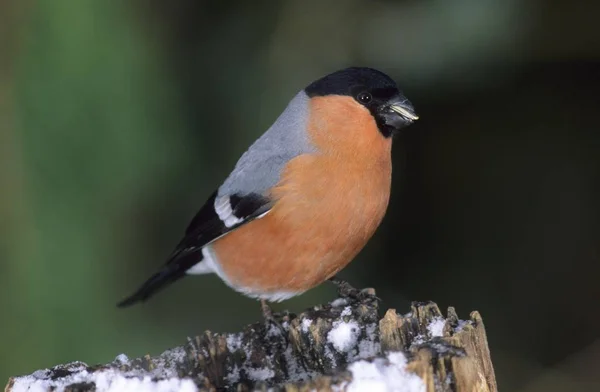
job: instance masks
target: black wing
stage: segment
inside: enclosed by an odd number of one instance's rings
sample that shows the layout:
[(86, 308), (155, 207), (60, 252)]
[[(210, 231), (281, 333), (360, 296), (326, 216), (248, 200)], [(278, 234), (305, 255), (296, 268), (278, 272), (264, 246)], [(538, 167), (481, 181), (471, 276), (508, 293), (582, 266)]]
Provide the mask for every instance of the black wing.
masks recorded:
[(139, 288), (136, 292), (119, 303), (118, 307), (125, 307), (145, 300), (169, 284), (183, 277), (190, 268), (202, 261), (202, 248), (209, 243), (235, 229), (251, 221), (262, 214), (266, 213), (272, 206), (270, 199), (262, 195), (254, 193), (243, 195), (235, 194), (230, 196), (224, 201), (229, 203), (235, 224), (228, 226), (219, 216), (215, 210), (215, 200), (218, 192), (214, 192), (192, 220), (186, 230), (183, 238), (168, 259), (165, 265)]

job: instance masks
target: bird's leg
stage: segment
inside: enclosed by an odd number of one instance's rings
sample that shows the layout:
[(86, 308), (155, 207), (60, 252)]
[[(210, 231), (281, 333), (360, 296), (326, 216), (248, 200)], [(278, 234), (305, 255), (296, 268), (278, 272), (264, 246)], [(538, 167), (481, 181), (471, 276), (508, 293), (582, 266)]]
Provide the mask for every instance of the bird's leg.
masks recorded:
[(275, 325), (279, 330), (285, 334), (285, 330), (279, 321), (274, 317), (273, 312), (271, 308), (268, 304), (266, 300), (262, 299), (261, 298), (260, 303), (262, 312), (266, 323)]
[(287, 332), (281, 323), (274, 317), (273, 312), (271, 308), (268, 304), (266, 300), (262, 299), (260, 301), (261, 308), (267, 329), (267, 336), (269, 336), (271, 330), (268, 325), (272, 325), (276, 327), (284, 338), (284, 340), (286, 343), (286, 349), (289, 342), (287, 338)]
[(266, 300), (262, 299), (261, 298), (260, 303), (262, 312), (264, 317), (266, 321), (273, 322), (277, 322), (274, 318), (273, 313), (271, 308), (268, 304)]
[(346, 281), (339, 278), (335, 276), (328, 279), (337, 286), (338, 290), (338, 295), (342, 298), (348, 298), (357, 300), (361, 300), (367, 297), (375, 297), (378, 301), (381, 300), (372, 293), (365, 290), (359, 290), (355, 288)]

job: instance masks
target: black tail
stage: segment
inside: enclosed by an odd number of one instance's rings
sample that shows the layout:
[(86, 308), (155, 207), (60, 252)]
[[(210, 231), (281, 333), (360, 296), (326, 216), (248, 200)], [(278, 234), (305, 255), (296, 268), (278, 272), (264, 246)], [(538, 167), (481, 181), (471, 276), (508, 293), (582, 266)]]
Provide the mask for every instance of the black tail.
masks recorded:
[(202, 260), (201, 252), (191, 252), (183, 255), (177, 255), (175, 259), (166, 264), (161, 270), (150, 278), (134, 293), (117, 304), (118, 307), (127, 307), (139, 302), (143, 302), (170, 284), (180, 279), (185, 276), (187, 270)]

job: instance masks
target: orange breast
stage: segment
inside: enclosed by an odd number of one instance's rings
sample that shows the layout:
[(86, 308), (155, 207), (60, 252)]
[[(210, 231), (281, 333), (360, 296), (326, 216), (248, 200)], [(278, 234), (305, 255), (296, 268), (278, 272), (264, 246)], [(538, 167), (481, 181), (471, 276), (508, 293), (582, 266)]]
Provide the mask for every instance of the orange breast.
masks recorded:
[(223, 272), (233, 286), (256, 293), (304, 292), (332, 276), (349, 263), (364, 246), (381, 222), (388, 204), (391, 181), (391, 140), (382, 136), (369, 112), (349, 97), (336, 97), (311, 98), (308, 132), (318, 152), (299, 156), (290, 161), (282, 174), (280, 183), (272, 191), (271, 197), (277, 200), (271, 211), (264, 217), (247, 224), (212, 243)]

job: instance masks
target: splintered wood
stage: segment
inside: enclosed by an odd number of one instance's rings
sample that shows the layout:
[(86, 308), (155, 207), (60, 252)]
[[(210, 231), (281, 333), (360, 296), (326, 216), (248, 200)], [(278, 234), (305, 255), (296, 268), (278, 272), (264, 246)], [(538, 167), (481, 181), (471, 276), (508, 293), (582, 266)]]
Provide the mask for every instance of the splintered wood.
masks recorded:
[(340, 298), (328, 304), (316, 306), (299, 314), (276, 314), (276, 323), (257, 323), (249, 325), (241, 332), (226, 334), (207, 331), (194, 338), (189, 338), (187, 344), (167, 351), (156, 357), (147, 356), (131, 360), (121, 354), (110, 364), (93, 366), (77, 362), (35, 372), (31, 375), (11, 378), (4, 391), (16, 392), (24, 390), (71, 391), (102, 391), (119, 386), (126, 390), (154, 390), (160, 383), (164, 390), (305, 391), (360, 391), (374, 388), (412, 392), (498, 392), (483, 321), (478, 312), (472, 312), (468, 320), (460, 320), (452, 307), (444, 317), (435, 303), (413, 303), (411, 311), (403, 315), (390, 308), (380, 319), (374, 290), (366, 289), (352, 298)]
[(427, 303), (413, 303), (411, 312), (404, 316), (396, 314), (395, 309), (389, 309), (379, 323), (380, 340), (382, 352), (403, 351), (411, 353), (413, 359), (406, 367), (424, 380), (428, 391), (462, 391), (497, 392), (497, 387), (484, 325), (479, 312), (472, 312), (468, 321), (459, 320), (454, 308), (450, 306), (445, 319), (434, 302)]

